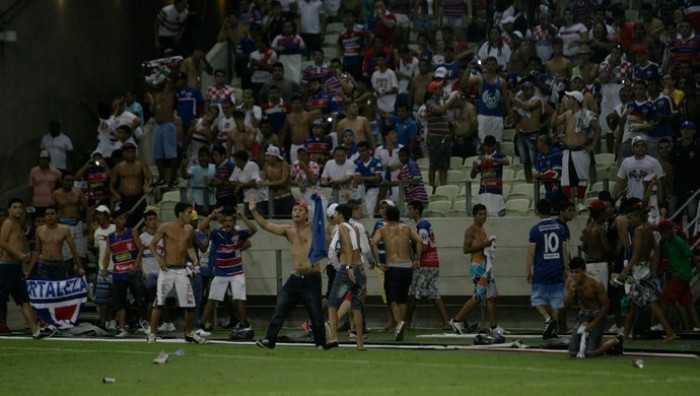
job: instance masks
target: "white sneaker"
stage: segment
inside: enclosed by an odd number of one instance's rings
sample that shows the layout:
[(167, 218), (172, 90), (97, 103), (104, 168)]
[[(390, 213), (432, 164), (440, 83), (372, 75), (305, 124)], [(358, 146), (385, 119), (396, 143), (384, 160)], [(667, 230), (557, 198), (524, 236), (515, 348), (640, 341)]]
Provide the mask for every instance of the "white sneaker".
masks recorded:
[(397, 326), (395, 330), (395, 341), (402, 341), (404, 338), (404, 334), (406, 327), (406, 325), (404, 321), (400, 321)]
[(700, 327), (695, 327), (690, 331), (696, 332), (700, 332)]
[(172, 332), (176, 330), (175, 325), (172, 323), (168, 322), (164, 322), (158, 327), (158, 331), (161, 332)]
[(117, 329), (116, 320), (111, 320), (107, 322), (106, 326), (107, 330), (112, 331), (116, 331)]
[(117, 338), (126, 338), (128, 336), (128, 332), (124, 329), (120, 329), (118, 333), (114, 336)]
[(155, 334), (153, 333), (149, 333), (147, 337), (147, 343), (150, 344), (155, 344), (156, 342), (156, 338), (157, 338)]
[(205, 338), (200, 336), (194, 332), (191, 332), (185, 335), (185, 339), (187, 342), (191, 342), (199, 344), (203, 344), (207, 343)]
[(663, 326), (661, 324), (657, 324), (655, 325), (650, 327), (650, 330), (653, 331), (664, 331)]
[(609, 333), (619, 333), (624, 332), (624, 326), (619, 327), (615, 324), (614, 324), (606, 331)]
[(579, 213), (589, 210), (588, 209), (583, 203), (578, 203), (576, 206), (576, 211)]
[(169, 355), (165, 352), (163, 351), (152, 361), (156, 364), (166, 364), (169, 360)]
[(453, 319), (450, 319), (449, 324), (453, 330), (456, 334), (465, 334), (465, 327), (462, 322), (459, 322)]
[(139, 323), (139, 326), (136, 331), (141, 333), (148, 334), (150, 333), (150, 328), (149, 324), (145, 320), (141, 320)]
[(498, 324), (495, 328), (491, 329), (491, 332), (496, 333), (504, 334), (505, 335), (510, 334), (509, 331), (506, 330), (499, 325)]
[(202, 329), (198, 329), (194, 331), (194, 333), (201, 337), (206, 337), (211, 336), (211, 333)]

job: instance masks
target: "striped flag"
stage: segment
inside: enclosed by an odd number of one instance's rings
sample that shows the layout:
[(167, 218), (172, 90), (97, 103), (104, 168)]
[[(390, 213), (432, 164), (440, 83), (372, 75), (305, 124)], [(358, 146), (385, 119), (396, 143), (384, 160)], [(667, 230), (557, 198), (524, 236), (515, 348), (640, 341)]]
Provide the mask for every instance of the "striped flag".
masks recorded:
[(82, 305), (87, 301), (88, 292), (86, 279), (83, 277), (76, 277), (63, 280), (26, 280), (31, 306), (36, 310), (38, 317), (47, 323), (61, 329), (73, 327), (77, 322)]

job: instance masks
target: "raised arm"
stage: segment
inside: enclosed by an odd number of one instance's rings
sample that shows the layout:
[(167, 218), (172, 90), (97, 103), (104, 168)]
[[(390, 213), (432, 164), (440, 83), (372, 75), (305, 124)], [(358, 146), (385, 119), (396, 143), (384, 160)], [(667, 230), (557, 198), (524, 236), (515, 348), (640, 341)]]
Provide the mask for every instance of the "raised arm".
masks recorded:
[(274, 224), (269, 222), (258, 213), (256, 206), (256, 200), (253, 194), (249, 199), (249, 209), (254, 219), (261, 227), (264, 230), (280, 236), (286, 236), (286, 226)]

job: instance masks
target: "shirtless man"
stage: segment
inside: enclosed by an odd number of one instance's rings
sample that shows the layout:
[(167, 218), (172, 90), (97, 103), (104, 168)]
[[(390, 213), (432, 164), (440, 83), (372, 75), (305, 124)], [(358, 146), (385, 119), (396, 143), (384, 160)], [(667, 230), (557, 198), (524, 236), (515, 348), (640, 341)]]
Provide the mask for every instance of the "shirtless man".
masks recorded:
[(371, 134), (374, 138), (375, 143), (379, 140), (379, 127), (377, 119), (377, 98), (372, 89), (369, 77), (363, 76), (357, 81), (356, 91), (356, 95), (353, 101), (355, 103), (359, 106), (358, 115), (365, 117), (368, 121), (370, 126)]
[(532, 183), (533, 179), (533, 175), (532, 168), (535, 164), (537, 159), (537, 140), (540, 134), (540, 120), (544, 112), (544, 103), (541, 98), (534, 95), (534, 84), (528, 80), (522, 83), (520, 92), (512, 97), (512, 102), (513, 106), (510, 109), (510, 117), (516, 119), (516, 135), (515, 139), (518, 149), (520, 160), (524, 167), (525, 178), (528, 183)]
[(421, 58), (419, 61), (419, 73), (411, 79), (409, 98), (409, 104), (413, 114), (413, 119), (418, 119), (418, 109), (424, 104), (428, 86), (433, 78), (430, 62), (425, 58)]
[(192, 205), (187, 203), (177, 202), (174, 210), (177, 220), (160, 225), (156, 233), (149, 244), (149, 250), (158, 251), (157, 245), (160, 240), (164, 239), (164, 256), (155, 255), (161, 269), (158, 279), (156, 298), (151, 314), (151, 331), (147, 338), (148, 343), (155, 343), (156, 339), (155, 331), (158, 327), (161, 309), (163, 309), (167, 297), (173, 288), (175, 288), (179, 307), (185, 309), (185, 320), (184, 337), (187, 342), (195, 342), (202, 345), (207, 341), (193, 331), (195, 299), (193, 290), (186, 266), (186, 262), (188, 258), (193, 261), (195, 271), (199, 271), (199, 264), (192, 244), (193, 228), (190, 224), (192, 216)]
[(340, 132), (346, 129), (350, 129), (354, 132), (355, 140), (358, 143), (364, 141), (368, 142), (370, 145), (373, 152), (376, 148), (376, 144), (367, 118), (359, 115), (359, 105), (356, 103), (350, 103), (347, 108), (347, 117), (342, 120), (337, 124), (336, 131)]
[(113, 170), (110, 179), (110, 188), (112, 192), (113, 200), (120, 201), (119, 208), (128, 210), (130, 214), (126, 227), (134, 227), (143, 216), (143, 213), (146, 207), (146, 202), (143, 196), (152, 192), (152, 176), (149, 168), (144, 162), (136, 158), (136, 148), (132, 143), (127, 143), (122, 146), (124, 160), (116, 165)]
[(294, 204), (294, 198), (292, 197), (290, 185), (290, 167), (281, 154), (279, 148), (275, 146), (268, 146), (266, 152), (266, 160), (263, 169), (262, 176), (262, 180), (257, 183), (260, 188), (269, 187), (269, 192), (273, 201), (274, 210), (273, 214), (275, 218), (288, 218), (292, 211)]
[(270, 349), (275, 348), (278, 333), (281, 329), (288, 314), (299, 302), (303, 303), (311, 320), (315, 345), (321, 349), (325, 347), (326, 341), (322, 308), (322, 283), (320, 267), (320, 262), (311, 262), (309, 256), (313, 237), (312, 228), (315, 223), (310, 223), (308, 216), (308, 208), (305, 203), (297, 200), (292, 210), (292, 216), (293, 224), (276, 224), (268, 222), (257, 210), (255, 197), (251, 196), (249, 200), (249, 209), (257, 223), (265, 230), (273, 234), (285, 237), (288, 241), (292, 261), (291, 266), (291, 274), (279, 292), (276, 307), (264, 339), (256, 341), (257, 346)]
[(448, 322), (457, 335), (467, 333), (463, 321), (467, 315), (482, 302), (486, 301), (491, 330), (505, 332), (497, 323), (495, 299), (498, 295), (495, 279), (487, 267), (487, 260), (484, 251), (493, 245), (494, 237), (487, 237), (484, 226), (487, 216), (487, 207), (482, 204), (476, 204), (472, 210), (474, 220), (472, 225), (465, 230), (463, 242), (463, 253), (471, 255), (471, 266), (470, 270), (474, 287), (474, 294), (463, 306), (457, 315)]
[(562, 195), (573, 202), (578, 201), (577, 210), (580, 211), (585, 208), (582, 203), (588, 183), (591, 157), (599, 139), (601, 131), (596, 114), (582, 107), (584, 98), (580, 91), (568, 91), (552, 120), (554, 127), (563, 130), (563, 136), (559, 140), (563, 143), (562, 152), (562, 175), (561, 179)]
[(586, 263), (581, 257), (573, 257), (569, 263), (570, 275), (567, 279), (564, 294), (564, 306), (570, 306), (575, 295), (579, 300), (580, 310), (577, 316), (577, 322), (569, 344), (569, 356), (583, 358), (600, 356), (605, 353), (613, 355), (618, 355), (622, 353), (623, 339), (620, 335), (601, 343), (603, 333), (605, 329), (605, 320), (609, 307), (609, 301), (603, 285), (597, 278), (586, 273)]
[(629, 275), (633, 278), (632, 287), (628, 293), (628, 297), (630, 302), (626, 319), (624, 334), (624, 339), (629, 339), (636, 316), (637, 306), (641, 307), (648, 306), (653, 315), (663, 327), (665, 334), (663, 341), (664, 343), (672, 341), (677, 337), (666, 318), (658, 300), (661, 292), (650, 282), (657, 276), (657, 271), (660, 258), (660, 250), (654, 237), (652, 225), (647, 220), (649, 211), (639, 202), (627, 216), (631, 227), (635, 227), (634, 236), (632, 242), (632, 256), (618, 278), (619, 282), (625, 282)]
[(38, 274), (40, 279), (51, 280), (61, 280), (66, 279), (66, 267), (63, 261), (63, 244), (67, 243), (71, 252), (74, 262), (79, 268), (78, 274), (83, 277), (85, 270), (68, 227), (58, 224), (58, 212), (55, 206), (46, 207), (45, 214), (45, 224), (37, 228), (35, 250), (30, 261), (26, 275), (29, 276), (32, 272), (34, 266), (38, 261)]
[[(423, 246), (421, 238), (413, 228), (405, 224), (399, 223), (400, 213), (397, 207), (389, 206), (386, 211), (387, 224), (377, 230), (372, 237), (371, 242), (374, 247), (375, 262), (380, 262), (376, 245), (380, 242), (384, 242), (386, 254), (386, 267), (384, 285), (388, 303), (394, 319), (397, 324), (395, 331), (395, 341), (403, 341), (406, 324), (404, 318), (406, 314), (409, 288), (412, 281), (412, 270), (420, 267), (420, 258), (422, 254)], [(412, 248), (410, 241), (415, 245), (415, 260), (411, 260)]]
[[(177, 167), (177, 130), (175, 120), (175, 108), (176, 100), (174, 90), (174, 81), (169, 80), (162, 91), (153, 93), (153, 112), (155, 121), (153, 131), (153, 154), (161, 180), (167, 185), (172, 184), (175, 180), (175, 174)], [(137, 218), (142, 218), (142, 210)], [(126, 150), (123, 145), (121, 150)]]
[(233, 112), (234, 124), (234, 128), (228, 131), (227, 150), (227, 158), (230, 158), (232, 153), (244, 150), (248, 152), (252, 157), (251, 150), (255, 142), (256, 133), (253, 127), (245, 125), (245, 113), (240, 110), (236, 110)]
[(0, 306), (6, 305), (10, 295), (19, 307), (34, 339), (42, 338), (53, 335), (55, 331), (48, 328), (41, 330), (37, 327), (35, 313), (29, 302), (30, 301), (25, 280), (25, 275), (22, 271), (22, 265), (30, 260), (30, 254), (24, 252), (27, 241), (24, 236), (22, 224), (22, 220), (24, 213), (24, 204), (19, 198), (12, 198), (8, 204), (9, 216), (3, 222), (0, 228)]
[[(448, 111), (448, 119), (451, 120), (454, 137), (452, 156), (458, 156), (464, 158), (476, 155), (478, 143), (474, 138), (477, 131), (477, 120), (476, 107), (470, 101), (463, 97), (458, 97), (453, 106)], [(411, 148), (411, 153), (416, 153), (415, 149)]]
[(362, 263), (359, 231), (348, 222), (352, 216), (352, 208), (348, 204), (337, 205), (332, 219), (337, 228), (333, 235), (328, 252), (328, 258), (337, 271), (328, 299), (330, 334), (326, 348), (333, 348), (338, 346), (337, 326), (338, 322), (338, 309), (344, 300), (347, 293), (351, 292), (351, 303), (355, 328), (357, 335), (357, 350), (362, 351), (366, 350), (364, 346), (363, 291), (365, 287), (366, 277)]
[(213, 69), (206, 59), (206, 53), (202, 48), (196, 47), (193, 51), (191, 56), (188, 57), (183, 60), (180, 66), (180, 71), (185, 73), (187, 76), (187, 87), (194, 87), (201, 91), (201, 77), (203, 70), (209, 75), (213, 74)]
[(606, 292), (609, 281), (608, 266), (609, 260), (612, 256), (612, 250), (609, 243), (606, 227), (606, 223), (611, 215), (610, 211), (601, 199), (595, 199), (589, 203), (589, 211), (591, 219), (581, 235), (582, 249), (586, 256), (586, 272), (600, 281)]
[[(62, 177), (62, 188), (53, 192), (52, 201), (52, 205), (58, 207), (59, 224), (65, 225), (70, 231), (80, 257), (84, 262), (87, 256), (87, 242), (84, 231), (84, 225), (82, 220), (88, 211), (88, 206), (87, 199), (82, 190), (74, 187), (74, 175), (65, 173)], [(71, 277), (74, 273), (74, 263), (70, 260), (71, 256), (71, 252), (65, 243), (63, 246), (63, 258), (66, 264), (66, 271)]]
[(551, 59), (545, 62), (545, 68), (547, 73), (552, 79), (557, 78), (561, 81), (565, 81), (570, 78), (572, 67), (572, 62), (563, 55), (563, 42), (561, 38), (555, 37), (552, 41), (552, 49), (553, 53)]
[(294, 94), (292, 98), (291, 106), (292, 110), (287, 116), (285, 123), (281, 131), (280, 142), (286, 145), (287, 134), (290, 134), (289, 139), (291, 144), (289, 152), (290, 156), (290, 163), (294, 163), (297, 159), (297, 155), (299, 148), (303, 148), (305, 143), (306, 139), (310, 137), (311, 126), (313, 119), (309, 112), (305, 110), (303, 99), (299, 94)]

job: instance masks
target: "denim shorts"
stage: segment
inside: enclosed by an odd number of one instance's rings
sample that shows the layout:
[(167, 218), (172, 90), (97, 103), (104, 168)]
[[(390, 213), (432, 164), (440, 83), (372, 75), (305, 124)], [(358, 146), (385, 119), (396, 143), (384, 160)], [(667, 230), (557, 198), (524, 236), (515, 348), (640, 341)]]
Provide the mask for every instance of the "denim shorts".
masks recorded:
[(351, 266), (351, 267), (356, 279), (356, 283), (352, 283), (348, 275), (348, 271), (342, 265), (338, 271), (337, 271), (329, 297), (328, 305), (331, 307), (338, 308), (344, 300), (347, 293), (350, 292), (352, 297), (351, 300), (352, 309), (362, 309), (364, 304), (363, 297), (363, 290), (365, 286), (366, 278), (363, 268), (356, 265)]
[(531, 292), (531, 306), (549, 306), (558, 309), (564, 307), (563, 301), (564, 289), (564, 283), (550, 284), (534, 284), (533, 282)]

